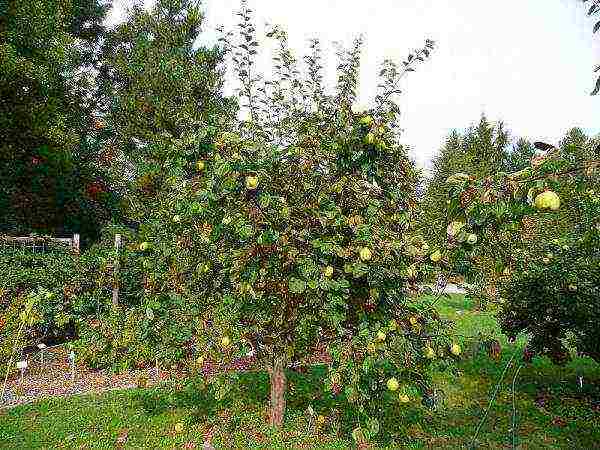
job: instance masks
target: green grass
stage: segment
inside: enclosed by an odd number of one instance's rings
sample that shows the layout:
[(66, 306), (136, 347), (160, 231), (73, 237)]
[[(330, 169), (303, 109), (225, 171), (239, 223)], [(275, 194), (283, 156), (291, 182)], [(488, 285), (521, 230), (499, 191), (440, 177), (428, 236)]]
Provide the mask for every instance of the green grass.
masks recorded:
[[(75, 448), (113, 449), (120, 433), (127, 429), (128, 437), (122, 448), (181, 448), (187, 442), (194, 442), (202, 449), (202, 435), (211, 426), (216, 430), (213, 442), (216, 448), (300, 448), (343, 449), (353, 446), (347, 437), (353, 422), (352, 413), (347, 404), (323, 392), (322, 383), (325, 367), (315, 367), (305, 375), (290, 371), (290, 389), (286, 423), (283, 432), (275, 432), (264, 425), (268, 396), (267, 375), (258, 373), (241, 374), (235, 386), (240, 386), (221, 401), (216, 401), (192, 382), (185, 385), (111, 392), (103, 395), (53, 399), (0, 412), (0, 449)], [(462, 337), (465, 354), (458, 367), (459, 373), (448, 371), (436, 375), (435, 380), (444, 392), (445, 401), (440, 409), (434, 412), (417, 405), (389, 410), (389, 422), (385, 427), (392, 440), (386, 444), (387, 448), (463, 448), (469, 445), (499, 377), (514, 351), (520, 352), (524, 339), (510, 346), (500, 334), (492, 312), (476, 312), (472, 305), (460, 295), (439, 301), (438, 308), (441, 314), (456, 321), (456, 332)], [(522, 368), (516, 383), (515, 400), (517, 415), (517, 444), (523, 449), (600, 449), (600, 413), (591, 406), (600, 399), (600, 367), (588, 359), (577, 359), (564, 367), (553, 366), (547, 359), (535, 358), (533, 364)], [(478, 437), (479, 448), (511, 448), (513, 366), (507, 373), (496, 400)], [(479, 346), (479, 340), (469, 338), (479, 334), (497, 336), (504, 347), (499, 361), (491, 360)], [(318, 413), (328, 416), (328, 425), (316, 431), (306, 413), (309, 405)], [(183, 433), (173, 433), (174, 425), (180, 421), (186, 425)], [(575, 381), (579, 373), (585, 378), (582, 390)], [(544, 391), (544, 406), (536, 405), (536, 399)]]

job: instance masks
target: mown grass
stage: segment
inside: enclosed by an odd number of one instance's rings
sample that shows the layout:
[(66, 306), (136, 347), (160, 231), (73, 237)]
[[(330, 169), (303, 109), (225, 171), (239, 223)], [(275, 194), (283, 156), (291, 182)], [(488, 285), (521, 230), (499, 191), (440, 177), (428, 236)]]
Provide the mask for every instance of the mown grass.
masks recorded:
[[(354, 446), (347, 436), (353, 422), (352, 412), (344, 400), (323, 392), (322, 383), (325, 367), (315, 367), (305, 374), (289, 372), (290, 388), (286, 423), (283, 432), (275, 432), (266, 426), (268, 391), (266, 374), (254, 373), (240, 374), (235, 390), (220, 401), (214, 400), (192, 380), (184, 384), (61, 399), (50, 399), (0, 412), (0, 449), (80, 448), (108, 449), (117, 448), (181, 448), (187, 443), (195, 443), (201, 449), (204, 431), (213, 428), (215, 448), (303, 448), (342, 449)], [(388, 410), (388, 419), (384, 426), (388, 440), (377, 448), (469, 448), (497, 381), (514, 352), (519, 352), (508, 372), (476, 441), (477, 448), (499, 449), (513, 447), (513, 402), (512, 383), (515, 369), (519, 366), (524, 337), (511, 346), (500, 334), (492, 312), (479, 312), (461, 295), (439, 301), (437, 306), (441, 314), (456, 321), (456, 332), (462, 337), (465, 356), (458, 366), (459, 372), (448, 371), (435, 375), (435, 380), (444, 393), (443, 406), (433, 412), (417, 404), (402, 408), (396, 406)], [(516, 414), (515, 447), (523, 449), (600, 449), (600, 367), (588, 359), (577, 359), (564, 367), (553, 366), (547, 359), (536, 358), (531, 365), (522, 367), (515, 383), (514, 410)], [(480, 339), (471, 339), (478, 334), (496, 336), (504, 347), (499, 361), (491, 359), (480, 346)], [(324, 427), (315, 426), (306, 411), (309, 406), (328, 418)], [(182, 433), (174, 433), (174, 425), (180, 422), (185, 425)], [(125, 432), (128, 437), (118, 444), (118, 437)], [(576, 383), (579, 375), (583, 376), (583, 388)]]

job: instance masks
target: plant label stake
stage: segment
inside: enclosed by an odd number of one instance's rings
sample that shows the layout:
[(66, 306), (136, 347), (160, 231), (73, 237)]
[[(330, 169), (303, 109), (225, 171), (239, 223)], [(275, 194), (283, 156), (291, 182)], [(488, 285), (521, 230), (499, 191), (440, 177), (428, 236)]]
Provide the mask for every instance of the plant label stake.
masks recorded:
[(21, 374), (21, 385), (23, 384), (24, 378), (24, 372), (25, 370), (28, 366), (28, 364), (26, 360), (22, 360), (24, 361), (19, 361), (16, 363), (16, 367), (20, 370)]
[(40, 351), (40, 355), (41, 363), (42, 369), (44, 365), (44, 352), (47, 347), (45, 344), (41, 343), (37, 345)]
[(156, 377), (158, 380), (159, 376), (159, 365), (158, 358), (156, 358)]
[(69, 355), (69, 357), (71, 368), (71, 381), (74, 382), (75, 380), (75, 355), (74, 351), (71, 351)]

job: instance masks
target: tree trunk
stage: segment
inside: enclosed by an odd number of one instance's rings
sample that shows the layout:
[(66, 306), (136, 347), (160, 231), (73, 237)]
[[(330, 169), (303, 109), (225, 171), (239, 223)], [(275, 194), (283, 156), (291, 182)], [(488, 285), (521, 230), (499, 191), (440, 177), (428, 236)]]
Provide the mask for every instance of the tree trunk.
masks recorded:
[(285, 396), (287, 387), (287, 382), (285, 372), (286, 365), (285, 363), (285, 359), (280, 357), (275, 357), (272, 366), (269, 371), (271, 387), (270, 410), (270, 424), (275, 427), (281, 428), (284, 419), (286, 404)]

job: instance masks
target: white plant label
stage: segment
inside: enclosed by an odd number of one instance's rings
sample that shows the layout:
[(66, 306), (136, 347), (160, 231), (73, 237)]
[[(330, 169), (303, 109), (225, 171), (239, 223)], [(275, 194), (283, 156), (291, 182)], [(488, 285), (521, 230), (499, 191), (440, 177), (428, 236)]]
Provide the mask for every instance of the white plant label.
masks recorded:
[(24, 361), (19, 361), (16, 363), (16, 367), (21, 370), (23, 370), (27, 368), (28, 364), (26, 360), (22, 360)]

